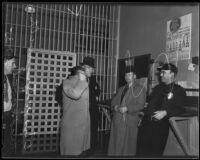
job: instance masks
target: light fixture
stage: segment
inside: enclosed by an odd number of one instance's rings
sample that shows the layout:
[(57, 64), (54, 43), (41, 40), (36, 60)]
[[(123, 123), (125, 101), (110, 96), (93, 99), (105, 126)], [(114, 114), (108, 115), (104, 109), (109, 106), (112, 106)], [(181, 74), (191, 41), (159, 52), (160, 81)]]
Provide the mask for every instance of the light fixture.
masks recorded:
[(27, 5), (25, 8), (25, 12), (30, 13), (35, 13), (35, 7), (34, 9), (33, 5)]

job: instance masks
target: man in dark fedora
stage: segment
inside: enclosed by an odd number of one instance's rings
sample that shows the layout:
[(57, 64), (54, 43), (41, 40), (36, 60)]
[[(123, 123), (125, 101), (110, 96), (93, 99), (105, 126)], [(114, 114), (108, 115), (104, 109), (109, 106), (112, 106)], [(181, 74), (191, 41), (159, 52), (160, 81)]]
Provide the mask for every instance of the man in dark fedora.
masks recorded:
[(93, 75), (92, 74), (94, 73), (95, 63), (94, 59), (91, 57), (85, 57), (83, 61), (83, 63), (81, 63), (82, 66), (85, 70), (85, 72), (87, 76), (89, 79), (89, 107), (91, 127), (91, 136), (90, 141), (91, 147), (90, 154), (93, 154), (97, 148), (98, 138), (97, 133), (98, 135), (98, 123), (100, 116), (99, 110), (98, 107), (98, 98), (100, 94), (100, 89), (99, 85), (96, 81), (96, 77)]
[(3, 153), (2, 151), (3, 156), (8, 156), (10, 155), (11, 147), (11, 126), (12, 115), (11, 111), (13, 106), (12, 101), (12, 92), (10, 78), (9, 76), (12, 75), (12, 74), (16, 67), (15, 60), (16, 57), (15, 56), (12, 48), (9, 47), (5, 47), (4, 50), (4, 91), (4, 107), (2, 108), (3, 126), (3, 137), (2, 135), (3, 141)]

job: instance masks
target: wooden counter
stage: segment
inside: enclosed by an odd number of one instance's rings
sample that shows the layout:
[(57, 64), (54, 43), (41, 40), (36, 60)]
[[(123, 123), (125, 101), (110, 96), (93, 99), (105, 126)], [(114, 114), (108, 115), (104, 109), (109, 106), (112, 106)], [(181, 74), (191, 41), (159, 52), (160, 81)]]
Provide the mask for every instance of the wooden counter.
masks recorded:
[(170, 130), (168, 139), (164, 153), (164, 156), (199, 156), (199, 123), (198, 116), (183, 116), (179, 117), (171, 117), (169, 120), (171, 127), (170, 125)]

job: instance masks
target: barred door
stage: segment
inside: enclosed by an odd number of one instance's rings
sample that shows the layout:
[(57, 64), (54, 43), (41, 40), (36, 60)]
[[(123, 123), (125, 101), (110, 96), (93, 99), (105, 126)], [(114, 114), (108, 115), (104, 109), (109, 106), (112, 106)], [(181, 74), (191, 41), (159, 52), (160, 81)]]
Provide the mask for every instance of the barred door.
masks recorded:
[(26, 89), (25, 103), (24, 116), (24, 130), (23, 128), (24, 136), (23, 142), (25, 147), (23, 149), (24, 153), (37, 152), (51, 151), (55, 151), (58, 149), (59, 133), (59, 128), (61, 112), (61, 108), (55, 100), (55, 86), (61, 84), (62, 80), (66, 78), (70, 72), (69, 69), (76, 65), (76, 54), (67, 52), (53, 51), (34, 49), (29, 49), (27, 57)]

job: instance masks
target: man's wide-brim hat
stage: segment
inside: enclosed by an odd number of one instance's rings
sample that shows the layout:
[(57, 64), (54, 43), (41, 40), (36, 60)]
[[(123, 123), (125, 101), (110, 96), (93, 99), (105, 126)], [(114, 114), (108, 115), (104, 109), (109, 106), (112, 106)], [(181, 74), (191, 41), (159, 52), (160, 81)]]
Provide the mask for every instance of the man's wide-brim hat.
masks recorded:
[(156, 69), (159, 71), (164, 70), (170, 70), (170, 71), (175, 73), (176, 75), (178, 73), (178, 69), (174, 64), (170, 63), (166, 63)]
[(85, 57), (82, 63), (80, 64), (83, 65), (87, 65), (93, 68), (95, 68), (94, 61), (95, 60), (91, 57)]
[(5, 47), (4, 50), (4, 59), (9, 59), (7, 60), (14, 58), (18, 58), (18, 57), (14, 55), (14, 52), (12, 48), (10, 47)]

